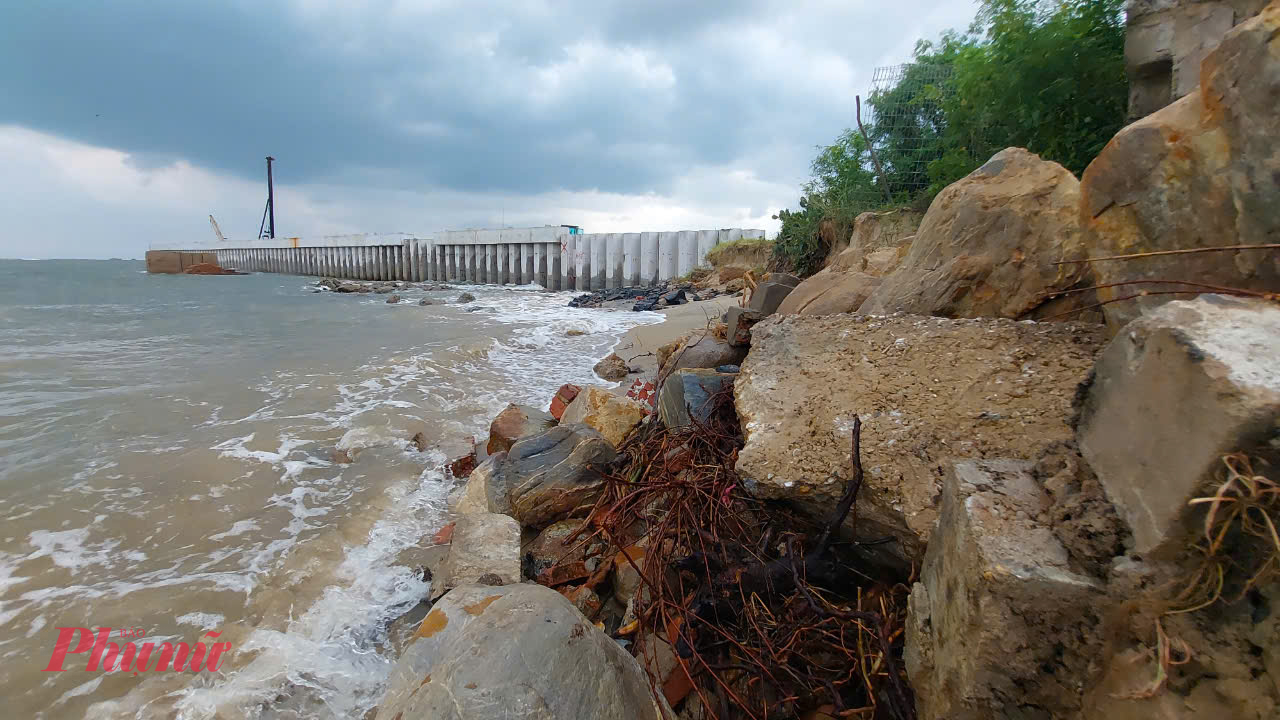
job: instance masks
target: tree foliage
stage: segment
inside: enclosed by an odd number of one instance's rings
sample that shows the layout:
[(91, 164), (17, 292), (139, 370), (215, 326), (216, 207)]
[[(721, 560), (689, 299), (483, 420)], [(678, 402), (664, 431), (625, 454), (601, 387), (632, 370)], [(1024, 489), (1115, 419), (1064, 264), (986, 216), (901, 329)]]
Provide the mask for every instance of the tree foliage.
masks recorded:
[[(968, 32), (948, 32), (935, 42), (919, 42), (912, 64), (898, 83), (867, 98), (878, 120), (866, 128), (884, 173), (877, 178), (866, 143), (857, 130), (845, 130), (832, 145), (820, 148), (797, 210), (783, 210), (775, 258), (803, 275), (816, 271), (829, 250), (829, 238), (847, 234), (856, 214), (890, 205), (925, 205), (945, 186), (965, 176), (1001, 148), (1022, 146), (1079, 174), (1126, 121), (1127, 83), (1124, 69), (1124, 0), (984, 0)], [(951, 69), (948, 73), (932, 72), (940, 65)], [(928, 173), (915, 172), (924, 163)]]

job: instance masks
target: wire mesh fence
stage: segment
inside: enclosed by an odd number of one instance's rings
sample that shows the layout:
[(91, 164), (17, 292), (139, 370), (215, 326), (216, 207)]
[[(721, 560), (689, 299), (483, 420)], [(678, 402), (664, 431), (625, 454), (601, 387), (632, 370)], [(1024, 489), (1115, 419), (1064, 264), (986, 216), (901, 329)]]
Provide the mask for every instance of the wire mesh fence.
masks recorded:
[[(909, 203), (930, 186), (929, 165), (940, 157), (943, 151), (942, 135), (945, 128), (943, 104), (951, 92), (952, 65), (910, 63), (876, 68), (873, 72), (870, 94), (863, 106), (863, 123), (879, 164), (874, 184), (861, 188), (858, 201), (871, 205)], [(874, 170), (868, 153), (867, 170)]]

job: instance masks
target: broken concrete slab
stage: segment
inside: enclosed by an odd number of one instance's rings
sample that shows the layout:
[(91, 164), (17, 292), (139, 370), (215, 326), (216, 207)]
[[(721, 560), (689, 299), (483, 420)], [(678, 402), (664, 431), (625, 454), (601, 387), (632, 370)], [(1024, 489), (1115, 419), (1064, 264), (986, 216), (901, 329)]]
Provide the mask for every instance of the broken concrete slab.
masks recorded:
[(1081, 381), (1086, 378), (1105, 334), (1101, 326), (988, 319), (953, 320), (909, 315), (876, 316), (772, 316), (753, 328), (753, 345), (735, 384), (736, 406), (746, 440), (736, 466), (748, 489), (762, 498), (787, 500), (823, 520), (842, 493), (849, 478), (851, 432), (854, 413), (863, 420), (862, 447), (866, 479), (858, 504), (858, 533), (863, 539), (893, 535), (899, 542), (877, 548), (901, 565), (919, 560), (936, 519), (941, 467), (956, 459), (994, 457), (1037, 458), (1049, 444), (1072, 441), (1072, 400)]
[(750, 347), (750, 328), (765, 318), (765, 314), (741, 307), (733, 306), (726, 311), (724, 320), (727, 327), (726, 336), (728, 344), (735, 347)]
[(1097, 604), (1103, 593), (1098, 582), (1069, 570), (1068, 554), (1051, 529), (1035, 519), (1049, 507), (1050, 499), (1031, 477), (1031, 463), (1005, 460), (961, 461), (952, 465), (943, 483), (941, 514), (926, 555), (920, 582), (914, 586), (909, 605), (904, 658), (922, 720), (974, 720), (994, 718), (1024, 718), (1028, 707), (1044, 709), (1044, 717), (1069, 717), (1080, 702), (1079, 687), (1088, 671), (1095, 636), (1085, 631), (1099, 624)]
[(762, 282), (752, 291), (748, 307), (767, 316), (776, 312), (783, 301), (796, 286), (782, 282)]
[(721, 373), (713, 369), (699, 368), (680, 369), (667, 378), (660, 390), (658, 404), (659, 419), (667, 428), (679, 428), (691, 425), (694, 419), (705, 423), (714, 409), (711, 399), (714, 395), (733, 383), (736, 374)]
[(1174, 552), (1186, 546), (1195, 527), (1187, 500), (1207, 493), (1226, 453), (1255, 450), (1272, 455), (1280, 452), (1276, 443), (1280, 433), (1280, 307), (1263, 301), (1208, 295), (1193, 300), (1169, 302), (1126, 326), (1100, 354), (1091, 384), (1083, 397), (1078, 437), (1081, 452), (1095, 471), (1108, 496), (1132, 531), (1137, 553)]

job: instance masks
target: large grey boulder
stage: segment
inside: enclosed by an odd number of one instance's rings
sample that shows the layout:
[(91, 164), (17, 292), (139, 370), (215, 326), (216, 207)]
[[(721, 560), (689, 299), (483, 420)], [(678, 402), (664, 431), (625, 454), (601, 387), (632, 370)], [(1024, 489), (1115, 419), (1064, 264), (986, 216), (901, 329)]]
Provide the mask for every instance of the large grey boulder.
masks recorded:
[[(1272, 3), (1260, 15), (1233, 28), (1200, 65), (1201, 89), (1120, 131), (1089, 165), (1082, 178), (1080, 212), (1090, 257), (1275, 242), (1280, 235), (1280, 166), (1275, 138), (1280, 136), (1280, 58), (1275, 39), (1280, 30), (1280, 4)], [(1143, 280), (1176, 280), (1273, 292), (1280, 291), (1280, 253), (1273, 250), (1243, 250), (1164, 255), (1124, 261), (1100, 261), (1092, 264), (1098, 284)], [(1172, 296), (1152, 294), (1103, 306), (1107, 322), (1115, 330)], [(1132, 296), (1142, 289), (1167, 290), (1171, 287), (1147, 285), (1104, 288), (1098, 291), (1100, 301)]]
[(1170, 302), (1126, 326), (1101, 353), (1083, 404), (1078, 432), (1081, 452), (1096, 472), (1105, 491), (1133, 532), (1135, 551), (1143, 555), (1156, 551), (1174, 552), (1189, 545), (1191, 533), (1204, 530), (1188, 505), (1190, 498), (1211, 494), (1209, 486), (1222, 467), (1222, 455), (1239, 451), (1280, 454), (1275, 444), (1280, 421), (1280, 309), (1275, 304), (1203, 295), (1195, 300)]
[(506, 452), (498, 452), (490, 456), (479, 466), (471, 472), (464, 486), (451, 496), (451, 505), (454, 512), (460, 515), (467, 515), (479, 513), (492, 513), (511, 514), (510, 503), (505, 492), (497, 492), (492, 486), (492, 479), (497, 470), (506, 459)]
[(1102, 589), (1096, 580), (1071, 572), (1067, 551), (1050, 528), (1035, 520), (1049, 509), (1050, 499), (1031, 477), (1031, 464), (1017, 460), (962, 461), (952, 465), (944, 481), (940, 517), (909, 603), (904, 657), (921, 720), (1022, 720), (1027, 717), (1070, 718), (1080, 703), (1079, 687), (1085, 681), (1099, 642), (1090, 630), (1099, 624)]
[(520, 553), (520, 526), (514, 519), (506, 515), (494, 513), (478, 513), (461, 516), (456, 520), (451, 543), (440, 572), (433, 580), (432, 593), (437, 596), (454, 587), (477, 582), (484, 578), (502, 585), (517, 583), (521, 581)]
[(1075, 294), (1051, 304), (1045, 294), (1070, 288), (1089, 278), (1087, 265), (1053, 265), (1055, 261), (1082, 258), (1085, 252), (1079, 221), (1080, 184), (1071, 172), (1022, 148), (1008, 148), (994, 155), (986, 164), (944, 189), (932, 203), (904, 260), (876, 286), (859, 310), (864, 313), (888, 313), (897, 311), (952, 317), (999, 317), (1012, 318), (1045, 317), (1085, 303), (1087, 299)]
[[(538, 434), (522, 438), (512, 446), (504, 462), (497, 465), (489, 483), (489, 496), (504, 495), (512, 516), (524, 527), (542, 528), (552, 523), (588, 511), (599, 495), (605, 482), (599, 471), (616, 457), (615, 449), (598, 431), (583, 425), (563, 424)], [(495, 506), (504, 506), (501, 497), (492, 501)]]
[(850, 479), (851, 429), (855, 413), (863, 420), (862, 449), (866, 478), (857, 506), (857, 529), (862, 539), (893, 535), (899, 543), (879, 548), (904, 564), (919, 560), (936, 519), (941, 467), (956, 459), (991, 457), (1037, 459), (1051, 444), (1071, 442), (1072, 398), (1089, 372), (1104, 336), (1101, 326), (1000, 320), (955, 320), (907, 315), (873, 316), (852, 314), (824, 316), (774, 316), (753, 327), (753, 347), (735, 383), (735, 401), (745, 439), (736, 467), (748, 488), (761, 498), (789, 500), (820, 518), (826, 518)]
[(465, 586), (448, 593), (425, 617), (414, 640), (395, 665), (378, 715), (389, 720), (567, 720), (580, 718), (598, 720), (661, 720), (672, 712), (653, 696), (641, 666), (618, 644), (596, 628), (561, 594), (539, 585), (523, 584), (500, 588)]

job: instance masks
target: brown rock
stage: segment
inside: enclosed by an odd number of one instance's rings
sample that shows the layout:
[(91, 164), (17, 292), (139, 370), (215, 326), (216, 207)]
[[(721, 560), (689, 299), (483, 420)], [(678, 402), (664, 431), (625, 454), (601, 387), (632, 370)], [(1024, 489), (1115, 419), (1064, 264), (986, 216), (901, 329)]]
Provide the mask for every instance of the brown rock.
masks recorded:
[[(1280, 232), (1280, 155), (1275, 152), (1275, 138), (1280, 136), (1280, 54), (1275, 51), (1275, 36), (1280, 30), (1280, 5), (1273, 3), (1258, 16), (1233, 29), (1201, 65), (1201, 89), (1120, 131), (1089, 166), (1082, 179), (1081, 216), (1090, 257), (1231, 245), (1275, 243)], [(1280, 291), (1280, 252), (1273, 250), (1207, 252), (1092, 263), (1100, 284), (1139, 280), (1178, 280), (1272, 292)], [(1102, 308), (1110, 328), (1117, 330), (1145, 310), (1174, 298), (1166, 294), (1111, 303)], [(1131, 295), (1142, 289), (1163, 290), (1169, 286), (1110, 287), (1097, 292), (1103, 302)]]
[(581, 388), (576, 385), (566, 383), (560, 387), (551, 402), (549, 410), (551, 415), (559, 422), (565, 409), (576, 397)]
[(879, 549), (896, 554), (898, 562), (918, 561), (937, 516), (940, 466), (955, 459), (992, 457), (1037, 458), (1049, 444), (1072, 441), (1072, 400), (1080, 383), (1087, 377), (1104, 334), (1101, 326), (997, 320), (959, 320), (899, 315), (887, 317), (851, 314), (817, 317), (776, 315), (753, 327), (753, 347), (735, 382), (735, 400), (745, 439), (736, 467), (748, 489), (761, 498), (787, 499), (824, 520), (849, 479), (850, 433), (855, 412), (863, 419), (862, 454), (867, 477), (858, 501), (858, 534), (863, 538), (895, 535), (900, 543)]
[(558, 592), (566, 598), (587, 618), (594, 620), (599, 613), (603, 604), (601, 598), (590, 588), (584, 585), (578, 586), (568, 586), (559, 588)]
[(486, 449), (489, 454), (507, 451), (520, 437), (535, 434), (555, 425), (556, 419), (552, 414), (529, 407), (510, 404), (491, 422), (489, 438)]
[(629, 372), (629, 370), (624, 360), (615, 354), (611, 354), (597, 363), (593, 369), (597, 375), (606, 380), (616, 381), (624, 379)]
[(586, 425), (596, 430), (615, 448), (639, 425), (650, 412), (649, 407), (640, 402), (615, 395), (605, 388), (594, 386), (587, 386), (577, 396), (564, 412), (560, 421), (566, 424), (577, 423)]
[[(524, 550), (525, 574), (542, 584), (554, 587), (569, 582), (581, 580), (590, 576), (600, 565), (600, 556), (604, 549), (604, 543), (598, 540), (590, 540), (590, 532), (579, 533), (583, 524), (581, 520), (564, 520), (548, 526)], [(566, 545), (566, 540), (576, 534), (581, 535)]]
[(335, 449), (332, 453), (331, 458), (333, 463), (338, 464), (350, 464), (354, 461), (347, 450)]
[(1087, 284), (1087, 267), (1080, 265), (1052, 265), (1056, 261), (1082, 257), (1085, 250), (1078, 220), (1079, 182), (1068, 170), (1021, 148), (1009, 148), (996, 154), (985, 165), (942, 191), (933, 201), (904, 260), (871, 294), (859, 312), (885, 315), (897, 311), (951, 317), (986, 317), (1029, 318), (1046, 317), (1089, 302), (1079, 293), (1049, 304), (1045, 294)]
[(832, 268), (826, 268), (802, 282), (778, 307), (779, 314), (824, 315), (853, 312), (857, 311), (880, 284), (881, 279), (862, 272), (850, 272)]

